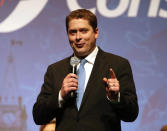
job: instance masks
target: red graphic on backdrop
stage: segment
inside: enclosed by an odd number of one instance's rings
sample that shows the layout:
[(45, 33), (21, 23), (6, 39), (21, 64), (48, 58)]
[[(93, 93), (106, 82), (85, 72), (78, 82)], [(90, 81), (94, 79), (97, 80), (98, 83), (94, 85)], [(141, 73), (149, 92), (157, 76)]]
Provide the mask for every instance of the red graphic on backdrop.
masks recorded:
[(5, 0), (0, 0), (0, 7), (4, 5)]
[[(0, 7), (1, 7), (5, 4), (5, 0), (0, 0)], [(10, 2), (14, 0), (6, 0), (6, 2)]]

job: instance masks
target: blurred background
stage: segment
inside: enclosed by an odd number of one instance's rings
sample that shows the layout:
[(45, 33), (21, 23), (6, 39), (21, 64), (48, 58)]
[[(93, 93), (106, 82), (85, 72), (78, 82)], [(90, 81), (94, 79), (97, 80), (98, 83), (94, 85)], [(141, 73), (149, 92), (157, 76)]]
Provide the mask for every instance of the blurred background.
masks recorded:
[(67, 36), (65, 26), (65, 18), (72, 10), (80, 8), (85, 8), (90, 10), (96, 14), (98, 19), (98, 24), (100, 35), (97, 41), (97, 45), (105, 51), (113, 53), (124, 57), (128, 59), (132, 67), (138, 98), (140, 111), (138, 117), (135, 122), (129, 123), (122, 122), (122, 131), (159, 131), (161, 127), (167, 123), (167, 104), (165, 104), (167, 99), (167, 57), (167, 0), (82, 0), (0, 0), (0, 131), (38, 131), (39, 127), (33, 122), (32, 111), (33, 105), (40, 91), (41, 86), (43, 82), (43, 77), (46, 71), (47, 66), (64, 58), (72, 54), (72, 50), (70, 47)]

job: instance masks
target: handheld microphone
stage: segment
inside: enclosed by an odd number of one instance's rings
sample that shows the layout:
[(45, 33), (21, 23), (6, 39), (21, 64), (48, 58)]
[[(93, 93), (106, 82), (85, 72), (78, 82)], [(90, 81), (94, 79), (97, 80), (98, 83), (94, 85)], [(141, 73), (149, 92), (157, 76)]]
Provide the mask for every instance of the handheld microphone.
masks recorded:
[[(80, 63), (80, 59), (74, 56), (75, 57), (71, 57), (70, 62), (71, 67), (72, 65), (72, 73), (76, 74), (76, 70), (78, 69), (76, 69), (78, 64)], [(70, 95), (72, 97), (76, 96), (75, 95), (75, 92), (73, 90)]]

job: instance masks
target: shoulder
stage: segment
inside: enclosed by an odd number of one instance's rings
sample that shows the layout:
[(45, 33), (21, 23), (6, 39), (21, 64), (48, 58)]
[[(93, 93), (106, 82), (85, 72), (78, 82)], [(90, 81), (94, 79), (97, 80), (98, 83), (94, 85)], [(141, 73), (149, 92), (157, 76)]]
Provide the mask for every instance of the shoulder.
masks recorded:
[(52, 69), (50, 70), (57, 69), (55, 70), (60, 69), (60, 70), (63, 69), (66, 65), (67, 67), (70, 63), (70, 57), (66, 57), (68, 58), (65, 58), (52, 64), (48, 66), (48, 69)]
[(99, 56), (103, 58), (105, 60), (109, 62), (116, 63), (129, 63), (128, 59), (118, 55), (112, 53), (106, 52), (100, 49), (99, 50)]
[(130, 73), (130, 75), (132, 71), (130, 63), (128, 60), (128, 59), (125, 58), (118, 55), (102, 51), (102, 50), (100, 51), (99, 49), (99, 54), (102, 54), (98, 56), (100, 57), (99, 58), (103, 60), (100, 60), (104, 62), (102, 63), (104, 63), (107, 70), (109, 70), (111, 68), (113, 69), (117, 77), (119, 78), (120, 75), (126, 72), (126, 73)]
[(102, 63), (102, 61), (105, 65), (105, 66), (107, 69), (112, 68), (115, 72), (116, 73), (121, 71), (122, 73), (124, 70), (128, 70), (131, 71), (131, 66), (129, 61), (127, 61), (129, 60), (125, 58), (115, 54), (107, 52), (102, 51), (104, 50), (99, 49), (99, 52), (97, 58), (98, 56), (98, 63)]

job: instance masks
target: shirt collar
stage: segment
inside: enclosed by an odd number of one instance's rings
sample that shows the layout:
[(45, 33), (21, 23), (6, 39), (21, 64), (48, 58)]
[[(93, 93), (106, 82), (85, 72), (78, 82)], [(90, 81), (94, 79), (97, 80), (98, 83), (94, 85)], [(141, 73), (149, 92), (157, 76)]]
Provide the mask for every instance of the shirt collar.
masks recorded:
[[(97, 46), (96, 46), (94, 50), (85, 58), (87, 61), (89, 63), (93, 65), (95, 61), (95, 59), (99, 50)], [(76, 57), (79, 59), (77, 56), (75, 56), (75, 54), (73, 55)]]
[(97, 56), (98, 50), (99, 50), (97, 46), (96, 46), (94, 50), (84, 59), (86, 59), (88, 63), (93, 64), (94, 64), (96, 56)]

